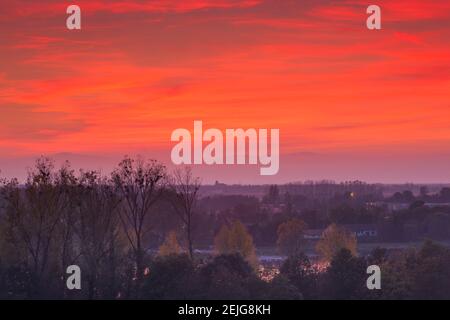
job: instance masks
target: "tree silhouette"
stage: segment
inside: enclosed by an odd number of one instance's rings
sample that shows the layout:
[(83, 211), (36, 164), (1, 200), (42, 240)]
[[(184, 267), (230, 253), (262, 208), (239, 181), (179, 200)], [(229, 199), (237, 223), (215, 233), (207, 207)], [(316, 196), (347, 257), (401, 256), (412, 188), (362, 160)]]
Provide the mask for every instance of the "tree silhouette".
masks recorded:
[(193, 259), (193, 236), (192, 231), (194, 219), (194, 215), (196, 214), (196, 206), (198, 198), (198, 194), (201, 184), (199, 178), (193, 176), (192, 171), (190, 167), (182, 167), (184, 168), (175, 170), (170, 180), (170, 200), (175, 212), (180, 219), (183, 225), (183, 228), (185, 232), (188, 245), (188, 253), (190, 258)]
[(141, 158), (133, 159), (126, 157), (119, 163), (119, 166), (112, 172), (112, 180), (118, 193), (122, 198), (119, 216), (123, 228), (132, 250), (136, 269), (137, 288), (140, 284), (144, 273), (144, 258), (147, 247), (145, 243), (145, 236), (150, 230), (148, 221), (152, 213), (152, 210), (155, 204), (162, 196), (166, 181), (166, 170), (163, 165), (154, 160), (145, 161)]

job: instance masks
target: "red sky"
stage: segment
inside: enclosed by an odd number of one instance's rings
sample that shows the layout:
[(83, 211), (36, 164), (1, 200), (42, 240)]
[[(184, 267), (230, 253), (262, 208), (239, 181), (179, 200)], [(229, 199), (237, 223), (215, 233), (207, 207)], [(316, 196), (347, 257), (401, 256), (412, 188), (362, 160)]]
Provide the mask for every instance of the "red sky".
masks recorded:
[[(198, 171), (206, 182), (215, 181), (255, 183), (296, 181), (309, 179), (362, 180), (373, 182), (450, 182), (450, 2), (414, 0), (403, 1), (311, 0), (285, 1), (269, 0), (97, 1), (40, 1), (10, 0), (0, 6), (0, 166), (3, 176), (23, 176), (32, 158), (42, 154), (71, 159), (76, 165), (107, 170), (125, 154), (140, 154), (170, 163), (170, 133), (177, 128), (192, 128), (193, 120), (202, 120), (207, 128), (280, 128), (281, 156), (280, 173), (273, 177), (258, 177), (258, 167), (207, 167)], [(77, 3), (82, 9), (82, 31), (66, 30), (66, 6)], [(369, 31), (366, 27), (366, 6), (376, 4), (382, 8), (382, 31)]]

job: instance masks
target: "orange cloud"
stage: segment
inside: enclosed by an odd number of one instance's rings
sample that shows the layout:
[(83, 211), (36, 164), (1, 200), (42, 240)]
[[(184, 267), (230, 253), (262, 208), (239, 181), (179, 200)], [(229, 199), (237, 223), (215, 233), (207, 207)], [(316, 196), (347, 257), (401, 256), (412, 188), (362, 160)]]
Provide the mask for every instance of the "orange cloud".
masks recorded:
[(38, 2), (12, 1), (0, 14), (9, 21), (0, 31), (2, 56), (0, 74), (0, 147), (25, 155), (60, 152), (114, 154), (145, 151), (168, 155), (170, 132), (179, 127), (191, 128), (193, 120), (204, 120), (205, 126), (223, 129), (236, 127), (281, 128), (281, 152), (294, 167), (295, 161), (288, 155), (305, 153), (333, 155), (348, 154), (350, 163), (358, 153), (365, 159), (373, 155), (381, 158), (398, 150), (405, 151), (395, 155), (395, 163), (426, 149), (431, 158), (450, 151), (450, 60), (449, 1), (413, 1), (403, 2), (381, 1), (383, 30), (373, 32), (365, 29), (366, 3), (361, 1), (196, 1), (79, 1), (84, 16), (82, 32), (71, 32), (65, 29), (65, 2), (47, 0)]

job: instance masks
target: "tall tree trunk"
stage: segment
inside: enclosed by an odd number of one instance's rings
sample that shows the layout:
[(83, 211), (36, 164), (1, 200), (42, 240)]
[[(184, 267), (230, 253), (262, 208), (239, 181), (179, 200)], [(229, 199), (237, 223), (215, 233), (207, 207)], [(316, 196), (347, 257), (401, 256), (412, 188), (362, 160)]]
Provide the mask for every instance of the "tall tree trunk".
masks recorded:
[(140, 240), (138, 240), (136, 250), (136, 271), (135, 292), (136, 298), (140, 298), (140, 293), (143, 277), (144, 270), (143, 261), (144, 255), (140, 242)]
[(189, 256), (192, 261), (193, 259), (193, 247), (191, 231), (191, 226), (189, 221), (187, 228), (187, 235)]

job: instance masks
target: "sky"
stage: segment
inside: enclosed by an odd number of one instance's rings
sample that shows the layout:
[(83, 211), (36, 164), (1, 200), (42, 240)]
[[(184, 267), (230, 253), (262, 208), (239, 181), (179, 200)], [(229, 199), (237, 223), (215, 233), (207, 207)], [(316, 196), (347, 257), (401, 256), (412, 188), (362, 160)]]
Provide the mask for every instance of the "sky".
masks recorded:
[[(171, 168), (170, 151), (174, 144), (170, 140), (171, 132), (179, 127), (193, 130), (193, 120), (202, 120), (205, 128), (280, 128), (280, 172), (274, 176), (259, 176), (259, 166), (201, 166), (195, 169), (205, 183), (220, 181), (228, 183), (275, 183), (323, 179), (394, 183), (413, 182), (450, 182), (450, 1), (407, 1), (309, 0), (194, 0), (114, 1), (10, 0), (0, 6), (0, 176), (25, 178), (26, 170), (39, 155), (52, 156), (56, 161), (69, 160), (76, 166), (108, 172), (126, 154), (159, 159)], [(66, 7), (71, 4), (79, 4), (82, 14), (82, 30), (66, 29)], [(381, 6), (382, 30), (368, 30), (366, 8), (370, 3)]]

